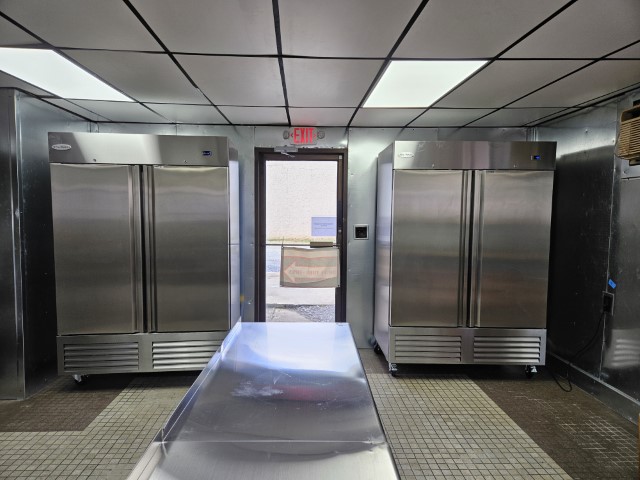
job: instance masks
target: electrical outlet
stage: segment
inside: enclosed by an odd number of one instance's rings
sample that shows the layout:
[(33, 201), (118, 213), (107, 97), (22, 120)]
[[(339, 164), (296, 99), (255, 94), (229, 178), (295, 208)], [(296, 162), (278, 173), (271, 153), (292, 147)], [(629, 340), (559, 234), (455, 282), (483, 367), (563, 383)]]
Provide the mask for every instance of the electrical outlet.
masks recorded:
[(602, 305), (602, 312), (611, 315), (613, 315), (614, 307), (614, 303), (615, 295), (612, 293), (607, 292), (603, 292)]

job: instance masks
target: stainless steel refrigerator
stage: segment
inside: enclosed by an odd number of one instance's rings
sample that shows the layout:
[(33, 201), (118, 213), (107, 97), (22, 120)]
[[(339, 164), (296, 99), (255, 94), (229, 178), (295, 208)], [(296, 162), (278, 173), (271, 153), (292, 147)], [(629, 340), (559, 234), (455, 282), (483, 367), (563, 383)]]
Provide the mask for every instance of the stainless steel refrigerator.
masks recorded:
[(85, 133), (49, 133), (49, 140), (56, 288), (59, 373), (78, 375), (132, 371), (193, 370), (203, 368), (240, 316), (239, 287), (238, 173), (237, 151), (227, 138)]
[(376, 243), (375, 312), (374, 330), (377, 346), (385, 354), (393, 374), (399, 364), (459, 363), (543, 365), (545, 361), (547, 291), (552, 193), (555, 162), (555, 142), (430, 142), (396, 141), (378, 156)]

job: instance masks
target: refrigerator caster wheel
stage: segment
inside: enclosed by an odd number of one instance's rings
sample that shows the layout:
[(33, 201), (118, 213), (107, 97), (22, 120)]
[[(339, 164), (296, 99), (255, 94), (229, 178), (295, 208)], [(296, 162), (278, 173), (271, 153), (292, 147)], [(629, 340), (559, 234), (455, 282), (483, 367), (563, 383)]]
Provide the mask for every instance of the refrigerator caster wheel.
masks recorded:
[(396, 364), (392, 363), (390, 363), (389, 366), (389, 373), (394, 377), (398, 376), (397, 375), (398, 369)]
[(379, 355), (380, 354), (382, 353), (382, 350), (378, 343), (376, 343), (374, 347), (374, 352)]
[(85, 383), (86, 383), (87, 377), (87, 375), (72, 375), (73, 378), (76, 384), (81, 385)]
[(525, 366), (525, 374), (528, 379), (535, 377), (533, 376), (537, 373), (537, 369), (536, 366), (532, 365), (529, 365)]

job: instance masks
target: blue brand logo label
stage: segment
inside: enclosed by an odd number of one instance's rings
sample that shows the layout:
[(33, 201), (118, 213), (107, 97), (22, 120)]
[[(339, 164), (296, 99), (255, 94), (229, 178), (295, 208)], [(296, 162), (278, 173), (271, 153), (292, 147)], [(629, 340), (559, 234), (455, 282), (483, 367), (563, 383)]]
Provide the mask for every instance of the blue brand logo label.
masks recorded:
[(609, 279), (608, 283), (611, 288), (614, 289), (616, 288), (617, 284), (611, 279)]
[(202, 156), (212, 156), (212, 151), (207, 150), (203, 150), (205, 151), (202, 151)]

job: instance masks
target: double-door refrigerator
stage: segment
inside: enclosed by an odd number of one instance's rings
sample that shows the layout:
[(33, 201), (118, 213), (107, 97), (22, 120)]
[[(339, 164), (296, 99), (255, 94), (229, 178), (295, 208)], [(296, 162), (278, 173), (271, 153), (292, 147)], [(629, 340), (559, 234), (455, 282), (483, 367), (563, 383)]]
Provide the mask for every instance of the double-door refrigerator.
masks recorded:
[(530, 369), (545, 362), (547, 289), (553, 181), (555, 165), (555, 142), (430, 142), (396, 141), (378, 155), (374, 331), (377, 347), (386, 355), (392, 374), (399, 364), (521, 364)]
[(49, 141), (56, 288), (58, 372), (78, 376), (100, 373), (202, 369), (215, 352), (229, 330), (240, 318), (239, 287), (238, 173), (237, 151), (227, 138), (87, 133), (49, 133)]

